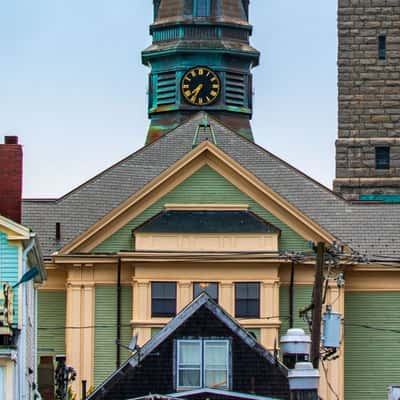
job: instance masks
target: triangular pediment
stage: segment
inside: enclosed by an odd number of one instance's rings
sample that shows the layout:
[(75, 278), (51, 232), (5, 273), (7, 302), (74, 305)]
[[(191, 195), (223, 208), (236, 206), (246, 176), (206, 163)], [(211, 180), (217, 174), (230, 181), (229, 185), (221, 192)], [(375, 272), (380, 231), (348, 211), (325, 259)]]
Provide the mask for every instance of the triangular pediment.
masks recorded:
[(239, 190), (245, 194), (307, 241), (332, 243), (335, 239), (332, 235), (274, 191), (245, 168), (230, 157), (214, 144), (208, 141), (204, 141), (134, 194), (116, 208), (101, 219), (85, 232), (77, 237), (63, 248), (58, 254), (89, 253), (132, 220), (177, 187), (204, 167), (210, 168)]
[[(213, 333), (221, 332), (222, 326), (225, 338), (235, 338), (246, 349), (246, 353), (252, 352), (270, 367), (269, 371), (273, 371), (273, 375), (281, 385), (287, 385), (287, 368), (265, 348), (244, 328), (205, 292), (203, 292), (189, 304), (160, 331), (141, 347), (137, 349), (127, 361), (104, 381), (87, 399), (102, 399), (107, 395), (110, 399), (117, 383), (120, 391), (122, 387), (126, 394), (133, 390), (132, 385), (137, 389), (140, 384), (135, 381), (135, 370), (139, 367), (143, 370), (147, 368), (146, 361), (151, 366), (154, 361), (153, 353), (162, 359), (168, 353), (163, 345), (172, 339), (193, 337), (190, 333), (198, 332), (198, 328), (200, 321), (207, 321), (206, 325), (211, 327)], [(158, 390), (157, 383), (152, 383), (153, 390)], [(281, 387), (281, 391), (287, 391), (286, 387)], [(211, 337), (206, 333), (204, 337)], [(260, 399), (248, 399), (252, 400), (262, 400)], [(204, 390), (213, 390), (209, 388)]]
[(12, 241), (19, 240), (25, 240), (30, 238), (30, 230), (24, 226), (13, 221), (5, 217), (0, 215), (0, 232), (1, 232), (7, 235), (7, 239)]

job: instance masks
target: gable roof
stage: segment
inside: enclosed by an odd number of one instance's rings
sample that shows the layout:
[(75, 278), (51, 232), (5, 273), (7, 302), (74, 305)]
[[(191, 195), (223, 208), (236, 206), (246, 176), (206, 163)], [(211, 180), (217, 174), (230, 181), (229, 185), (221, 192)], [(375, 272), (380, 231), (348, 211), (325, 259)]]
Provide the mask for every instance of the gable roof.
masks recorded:
[[(400, 204), (355, 204), (348, 202), (266, 150), (229, 129), (210, 116), (208, 121), (212, 126), (217, 139), (218, 147), (231, 158), (244, 167), (278, 194), (327, 231), (356, 251), (374, 258), (381, 255), (391, 255), (400, 257)], [(199, 113), (187, 122), (108, 169), (58, 200), (23, 200), (23, 223), (31, 227), (38, 233), (45, 255), (50, 255), (81, 234), (124, 201), (143, 187), (190, 151), (196, 129), (203, 118), (203, 113)], [(62, 236), (60, 242), (55, 240), (55, 222), (61, 222)], [(198, 141), (204, 141), (208, 135), (204, 132)]]
[(88, 398), (89, 400), (104, 391), (108, 384), (112, 384), (113, 379), (118, 377), (128, 364), (134, 368), (149, 355), (179, 328), (192, 316), (204, 306), (218, 319), (248, 346), (259, 355), (272, 365), (276, 365), (284, 376), (288, 376), (288, 370), (280, 361), (275, 359), (273, 355), (267, 350), (245, 329), (205, 292), (203, 292), (181, 311), (151, 339), (138, 351), (131, 356), (124, 364), (105, 380)]
[(33, 246), (31, 250), (28, 254), (28, 258), (30, 262), (30, 266), (38, 268), (39, 274), (35, 278), (35, 282), (42, 282), (47, 279), (47, 274), (43, 264), (43, 258), (41, 250), (40, 244), (35, 233), (34, 233), (28, 228), (4, 216), (0, 215), (0, 233), (4, 233), (6, 236), (8, 241), (21, 241), (24, 248), (29, 247), (31, 241), (33, 241)]
[(8, 240), (26, 240), (30, 239), (31, 235), (31, 230), (20, 224), (19, 224), (12, 220), (0, 214), (0, 231), (4, 232), (7, 236)]
[(306, 240), (318, 242), (334, 243), (335, 238), (291, 204), (273, 191), (264, 183), (211, 142), (205, 140), (135, 193), (113, 210), (98, 221), (82, 234), (78, 236), (60, 250), (60, 254), (83, 253), (89, 253), (113, 234), (125, 226), (142, 212), (191, 176), (200, 169), (207, 165), (224, 178), (231, 181), (238, 189), (244, 192), (261, 206), (295, 231)]

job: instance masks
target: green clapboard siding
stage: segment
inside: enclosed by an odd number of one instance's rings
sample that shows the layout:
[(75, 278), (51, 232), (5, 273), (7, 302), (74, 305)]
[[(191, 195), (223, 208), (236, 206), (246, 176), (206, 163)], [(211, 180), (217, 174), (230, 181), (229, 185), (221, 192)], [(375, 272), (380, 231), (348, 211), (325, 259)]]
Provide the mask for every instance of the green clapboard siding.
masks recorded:
[(44, 354), (65, 355), (65, 335), (66, 313), (66, 291), (56, 291), (52, 292), (48, 291), (38, 291), (38, 350), (39, 354)]
[[(307, 334), (309, 331), (308, 325), (303, 321), (305, 320), (299, 318), (299, 310), (305, 306), (311, 304), (312, 292), (313, 289), (312, 286), (304, 285), (296, 285), (294, 291), (294, 327), (304, 329)], [(282, 323), (280, 331), (281, 335), (285, 335), (289, 327), (289, 286), (280, 286), (280, 315)]]
[[(19, 260), (18, 247), (9, 244), (6, 234), (0, 231), (0, 282), (4, 283), (7, 282), (12, 286), (18, 282)], [(13, 320), (14, 324), (18, 324), (18, 290), (14, 290), (14, 318)]]
[(345, 400), (352, 400), (366, 399), (381, 400), (387, 400), (387, 386), (400, 383), (400, 334), (358, 327), (353, 325), (366, 325), (379, 328), (400, 330), (400, 314), (399, 310), (400, 298), (400, 292), (347, 292), (345, 296)]
[(168, 203), (185, 204), (191, 203), (204, 204), (219, 204), (226, 203), (249, 204), (250, 210), (274, 225), (281, 229), (282, 233), (279, 245), (281, 251), (310, 251), (306, 241), (289, 227), (283, 223), (238, 189), (215, 171), (208, 166), (204, 166), (176, 188), (162, 198), (133, 220), (97, 247), (93, 252), (113, 252), (123, 250), (133, 250), (132, 230), (152, 217), (163, 210), (163, 206)]
[[(94, 367), (94, 381), (96, 386), (103, 382), (116, 368), (116, 346), (115, 342), (116, 338), (117, 314), (117, 289), (115, 285), (113, 286), (96, 286), (95, 295), (96, 302), (95, 305), (95, 344)], [(132, 318), (132, 288), (123, 286), (122, 289), (122, 302), (121, 313), (122, 320), (121, 343), (128, 347), (132, 337), (132, 330), (130, 326), (130, 322)], [(125, 361), (129, 356), (129, 352), (121, 347), (121, 362)]]

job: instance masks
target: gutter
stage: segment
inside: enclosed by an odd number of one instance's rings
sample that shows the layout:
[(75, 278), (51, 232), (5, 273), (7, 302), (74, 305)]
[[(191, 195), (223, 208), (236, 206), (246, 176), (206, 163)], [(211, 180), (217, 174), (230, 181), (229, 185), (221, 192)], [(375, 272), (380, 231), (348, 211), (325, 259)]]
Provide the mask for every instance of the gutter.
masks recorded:
[(117, 326), (116, 337), (117, 335), (116, 342), (116, 368), (119, 369), (121, 364), (121, 348), (120, 344), (121, 340), (121, 325), (122, 317), (121, 313), (122, 297), (121, 276), (122, 268), (122, 262), (121, 257), (118, 258), (117, 275)]
[[(21, 284), (21, 298), (19, 310), (21, 314), (22, 323), (20, 336), (19, 339), (20, 344), (18, 352), (18, 357), (19, 371), (18, 375), (19, 381), (19, 391), (17, 391), (21, 400), (27, 399), (26, 386), (27, 377), (26, 358), (26, 344), (27, 316), (27, 291), (26, 284)], [(35, 246), (35, 236), (31, 234), (31, 237), (26, 248), (23, 250), (22, 259), (22, 276), (27, 272), (28, 268), (27, 262), (28, 260), (28, 255), (32, 250)]]
[[(32, 283), (25, 283), (21, 285), (21, 300), (19, 310), (21, 314), (22, 323), (20, 336), (19, 340), (20, 344), (18, 353), (19, 365), (19, 379), (20, 385), (19, 399), (24, 400), (28, 400), (27, 383), (28, 378), (26, 361), (27, 345), (27, 324), (28, 312), (32, 311), (33, 325), (34, 363), (33, 367), (34, 371), (34, 382), (36, 385), (37, 379), (37, 342), (38, 302), (37, 289), (33, 287), (33, 310), (28, 310), (27, 305), (27, 284), (35, 285), (33, 281)], [(36, 234), (31, 232), (29, 241), (23, 251), (22, 258), (22, 277), (28, 270), (28, 265), (29, 253), (33, 256), (32, 263), (31, 264), (39, 269), (40, 275), (36, 280), (41, 282), (47, 278), (47, 275), (42, 263), (42, 254), (38, 243), (36, 239)]]

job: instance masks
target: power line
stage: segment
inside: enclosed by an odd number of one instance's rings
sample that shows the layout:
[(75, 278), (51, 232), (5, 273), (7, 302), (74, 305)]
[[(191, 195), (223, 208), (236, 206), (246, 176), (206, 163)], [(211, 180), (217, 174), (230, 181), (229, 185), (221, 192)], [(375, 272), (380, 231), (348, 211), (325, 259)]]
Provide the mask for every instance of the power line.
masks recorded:
[[(132, 327), (132, 325), (130, 324), (109, 324), (105, 325), (101, 324), (103, 325), (99, 325), (77, 326), (45, 326), (39, 327), (36, 329), (41, 330), (58, 330), (69, 329), (73, 330), (86, 329), (94, 329), (98, 328), (103, 329), (109, 328), (124, 327)], [(276, 319), (278, 318), (282, 320), (283, 319), (285, 320), (290, 318), (287, 316), (270, 316), (268, 317), (261, 318), (259, 319), (264, 320)], [(164, 326), (167, 324), (166, 322)]]
[(340, 400), (340, 398), (339, 396), (330, 382), (328, 377), (328, 373), (327, 369), (323, 360), (321, 360), (321, 362), (323, 369), (325, 377), (328, 387), (332, 393), (333, 393), (337, 400)]

